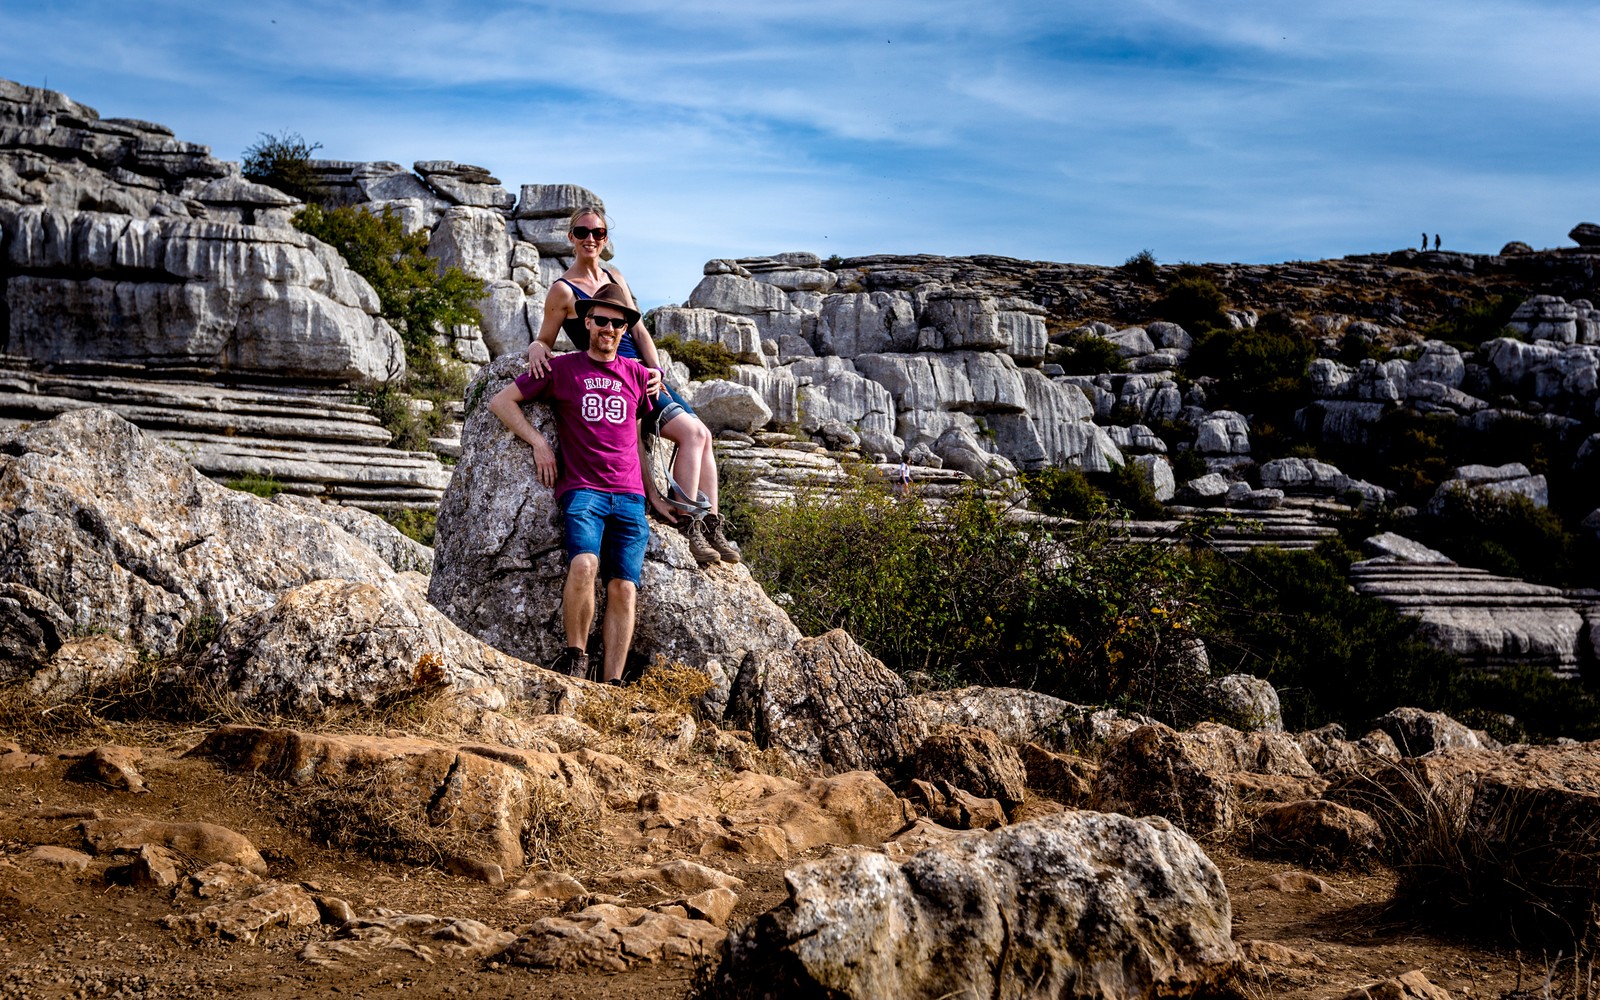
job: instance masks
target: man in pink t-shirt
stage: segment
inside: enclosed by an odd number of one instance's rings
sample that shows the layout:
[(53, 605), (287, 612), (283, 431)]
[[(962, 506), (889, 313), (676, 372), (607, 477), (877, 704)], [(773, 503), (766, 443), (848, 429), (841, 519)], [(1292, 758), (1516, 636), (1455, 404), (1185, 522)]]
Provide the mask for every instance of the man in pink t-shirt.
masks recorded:
[[(594, 586), (597, 575), (607, 586), (607, 607), (603, 630), (604, 653), (603, 680), (619, 685), (634, 627), (636, 595), (649, 533), (645, 512), (645, 489), (640, 462), (637, 415), (651, 409), (650, 370), (635, 360), (616, 356), (623, 332), (641, 317), (626, 292), (617, 284), (607, 284), (575, 305), (589, 333), (589, 350), (552, 357), (547, 374), (536, 378), (524, 373), (490, 400), (489, 407), (510, 430), (532, 447), (538, 477), (545, 486), (554, 488), (564, 519), (569, 568), (563, 591), (563, 618), (567, 647), (551, 667), (576, 677), (588, 676), (587, 640), (594, 615)], [(550, 404), (559, 430), (560, 461), (542, 434), (526, 418), (520, 404), (531, 399)]]

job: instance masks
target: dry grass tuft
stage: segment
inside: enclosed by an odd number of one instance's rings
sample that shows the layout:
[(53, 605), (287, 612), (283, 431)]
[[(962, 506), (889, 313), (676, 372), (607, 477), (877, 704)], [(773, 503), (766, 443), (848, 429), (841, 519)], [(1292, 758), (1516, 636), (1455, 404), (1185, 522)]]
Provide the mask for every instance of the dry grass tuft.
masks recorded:
[[(1433, 916), (1479, 932), (1503, 934), (1511, 940), (1551, 948), (1573, 949), (1566, 954), (1593, 957), (1600, 920), (1600, 822), (1568, 815), (1539, 788), (1509, 789), (1496, 785), (1481, 786), (1469, 777), (1430, 783), (1404, 765), (1392, 764), (1373, 774), (1351, 797), (1382, 824), (1397, 875), (1396, 898)], [(1553, 815), (1566, 817), (1566, 822), (1550, 822)]]

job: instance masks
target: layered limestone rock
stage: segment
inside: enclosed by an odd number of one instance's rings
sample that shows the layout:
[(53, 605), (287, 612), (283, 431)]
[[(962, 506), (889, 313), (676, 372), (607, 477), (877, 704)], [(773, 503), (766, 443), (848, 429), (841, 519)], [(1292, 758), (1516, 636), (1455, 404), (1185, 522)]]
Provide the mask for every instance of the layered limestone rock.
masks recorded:
[(1383, 535), (1366, 543), (1375, 557), (1352, 564), (1349, 572), (1354, 588), (1422, 621), (1422, 634), (1431, 642), (1473, 664), (1488, 668), (1520, 664), (1544, 665), (1564, 676), (1576, 677), (1581, 665), (1595, 656), (1592, 637), (1593, 601), (1569, 596), (1559, 588), (1538, 585), (1455, 564), (1443, 554), (1392, 535), (1398, 542), (1385, 542)]
[(865, 452), (887, 462), (924, 447), (948, 465), (985, 479), (1050, 464), (1078, 464), (1092, 471), (1106, 471), (1123, 460), (1114, 442), (1093, 424), (1082, 393), (1052, 382), (1037, 370), (1048, 345), (1044, 308), (1032, 301), (932, 283), (890, 291), (865, 290), (823, 266), (813, 254), (795, 253), (707, 263), (704, 277), (684, 306), (663, 307), (652, 314), (658, 333), (721, 344), (743, 362), (735, 378), (761, 395), (777, 424), (796, 420), (813, 437), (854, 435)]
[(0, 296), (7, 325), (0, 333), (0, 350), (44, 362), (93, 358), (338, 380), (393, 378), (405, 370), (398, 335), (380, 318), (376, 295), (330, 248), (287, 227), (286, 196), (240, 178), (237, 165), (213, 160), (206, 147), (178, 141), (156, 125), (100, 120), (96, 112), (54, 93), (0, 81)]
[(0, 430), (41, 422), (63, 413), (89, 408), (106, 408), (164, 443), (209, 477), (225, 482), (247, 477), (269, 477), (284, 493), (323, 498), (376, 510), (435, 506), (449, 480), (449, 472), (432, 452), (404, 452), (385, 446), (391, 437), (367, 408), (334, 391), (285, 388), (281, 385), (247, 386), (153, 378), (132, 366), (94, 374), (59, 370), (46, 373), (0, 363)]

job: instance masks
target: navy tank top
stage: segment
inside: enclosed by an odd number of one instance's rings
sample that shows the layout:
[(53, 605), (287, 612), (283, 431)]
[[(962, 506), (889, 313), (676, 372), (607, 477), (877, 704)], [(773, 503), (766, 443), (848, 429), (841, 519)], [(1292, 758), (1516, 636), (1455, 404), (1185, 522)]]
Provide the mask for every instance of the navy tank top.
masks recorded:
[[(562, 323), (562, 329), (578, 350), (587, 350), (589, 343), (588, 330), (582, 318), (577, 316), (565, 318)], [(629, 330), (624, 332), (618, 348), (618, 356), (631, 358), (643, 363)], [(592, 297), (569, 279), (564, 277), (557, 279), (568, 285), (578, 299), (586, 300)], [(613, 283), (616, 277), (607, 269), (602, 270)]]

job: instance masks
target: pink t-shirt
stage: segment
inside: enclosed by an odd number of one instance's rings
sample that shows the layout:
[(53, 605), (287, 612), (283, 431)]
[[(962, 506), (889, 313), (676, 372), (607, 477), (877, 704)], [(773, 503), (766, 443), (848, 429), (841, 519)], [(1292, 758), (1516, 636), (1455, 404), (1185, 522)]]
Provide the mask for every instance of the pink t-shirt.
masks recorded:
[(557, 498), (578, 487), (612, 493), (645, 495), (637, 447), (639, 412), (648, 412), (652, 405), (647, 393), (648, 369), (633, 359), (619, 357), (608, 363), (597, 362), (585, 352), (573, 352), (551, 358), (548, 374), (536, 379), (523, 372), (514, 382), (526, 399), (544, 401), (553, 407), (560, 439), (558, 474), (555, 489)]

